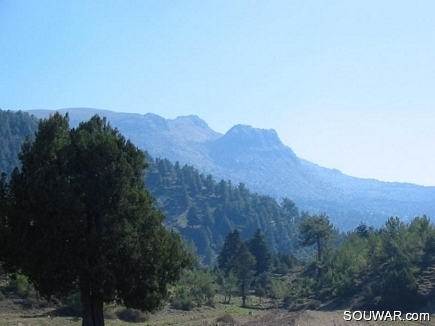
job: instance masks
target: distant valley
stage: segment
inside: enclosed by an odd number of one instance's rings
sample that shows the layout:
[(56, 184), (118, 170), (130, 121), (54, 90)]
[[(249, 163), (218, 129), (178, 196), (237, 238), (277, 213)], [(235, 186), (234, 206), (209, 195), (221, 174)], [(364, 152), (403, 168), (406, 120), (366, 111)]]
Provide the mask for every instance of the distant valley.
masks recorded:
[[(223, 135), (211, 129), (206, 122), (196, 116), (186, 116), (173, 119), (165, 119), (157, 115), (149, 113), (144, 115), (83, 108), (58, 110), (64, 113), (69, 112), (70, 122), (74, 126), (96, 114), (104, 116), (128, 138), (139, 147), (146, 150), (154, 157), (168, 158), (172, 162), (192, 165), (205, 174), (212, 174), (214, 178), (230, 180), (235, 185), (242, 182), (253, 191), (273, 196), (279, 200), (284, 197), (291, 198), (300, 209), (312, 213), (326, 212), (336, 227), (343, 231), (353, 229), (361, 222), (376, 226), (382, 225), (389, 216), (398, 216), (405, 220), (409, 220), (415, 216), (425, 214), (435, 217), (435, 187), (425, 187), (411, 184), (385, 182), (369, 179), (362, 179), (345, 175), (338, 170), (324, 168), (300, 158), (288, 147), (283, 144), (274, 130), (257, 129), (247, 125), (236, 125)], [(44, 110), (31, 110), (27, 111), (39, 118), (47, 117), (54, 111)]]

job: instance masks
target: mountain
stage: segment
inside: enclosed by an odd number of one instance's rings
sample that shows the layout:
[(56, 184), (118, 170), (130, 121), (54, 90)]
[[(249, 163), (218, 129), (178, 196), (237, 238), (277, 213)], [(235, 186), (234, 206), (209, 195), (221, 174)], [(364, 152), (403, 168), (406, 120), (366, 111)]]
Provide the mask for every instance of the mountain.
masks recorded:
[[(244, 184), (234, 185), (229, 181), (222, 180), (218, 182), (210, 175), (206, 176), (193, 167), (188, 165), (181, 166), (178, 162), (174, 163), (165, 158), (153, 158), (146, 152), (146, 158), (149, 165), (145, 172), (145, 181), (146, 187), (155, 199), (155, 205), (166, 215), (165, 224), (168, 228), (177, 230), (184, 238), (195, 246), (204, 264), (212, 265), (228, 233), (237, 228), (244, 239), (250, 238), (257, 229), (261, 229), (265, 234), (270, 247), (273, 252), (289, 253), (297, 254), (301, 258), (309, 256), (309, 250), (298, 249), (298, 230), (297, 226), (300, 216), (297, 208), (291, 200), (287, 199), (279, 203), (273, 198), (267, 195), (261, 195), (251, 192)], [(0, 111), (1, 121), (3, 128), (0, 137), (0, 144), (9, 149), (16, 155), (12, 158), (8, 155), (0, 172), (5, 171), (9, 174), (18, 164), (17, 153), (26, 136), (33, 135), (37, 130), (38, 120), (27, 113), (4, 111)], [(185, 119), (178, 119), (177, 123), (189, 124), (193, 118)], [(170, 129), (163, 119), (158, 121), (163, 122), (160, 126)]]
[[(101, 116), (105, 116), (112, 126), (117, 127), (126, 137), (131, 139), (134, 144), (141, 148), (145, 149), (155, 157), (164, 157), (174, 162), (178, 160), (184, 164), (188, 164), (191, 160), (197, 162), (199, 167), (206, 166), (205, 170), (209, 171), (213, 170), (213, 164), (209, 165), (209, 162), (203, 158), (203, 150), (202, 145), (206, 142), (215, 140), (223, 135), (214, 131), (202, 120), (196, 116), (191, 116), (179, 117), (175, 119), (165, 119), (157, 115), (150, 113), (144, 115), (138, 114), (115, 112), (110, 111), (84, 108), (57, 110), (62, 113), (69, 113), (71, 126), (76, 126), (81, 122), (90, 118), (97, 113)], [(30, 110), (29, 112), (40, 118), (46, 118), (55, 111), (47, 110)]]
[[(144, 115), (98, 110), (97, 109), (64, 109), (59, 112), (68, 112), (73, 126), (95, 114), (103, 115), (128, 138), (141, 148), (146, 149), (153, 157), (165, 157), (172, 161), (195, 166), (200, 171), (218, 178), (229, 179), (235, 184), (241, 182), (254, 191), (278, 198), (287, 197), (292, 199), (300, 209), (314, 213), (327, 212), (335, 226), (343, 230), (353, 229), (362, 221), (377, 227), (383, 224), (388, 216), (399, 216), (406, 220), (418, 215), (426, 214), (435, 216), (435, 187), (426, 187), (403, 183), (382, 182), (377, 180), (357, 178), (345, 175), (338, 170), (324, 168), (300, 158), (288, 147), (283, 144), (274, 130), (259, 129), (244, 125), (236, 125), (223, 135), (214, 131), (202, 120), (196, 116), (186, 116), (173, 119), (165, 119), (157, 115), (148, 113)], [(42, 110), (30, 110), (29, 112), (42, 119), (54, 111)]]

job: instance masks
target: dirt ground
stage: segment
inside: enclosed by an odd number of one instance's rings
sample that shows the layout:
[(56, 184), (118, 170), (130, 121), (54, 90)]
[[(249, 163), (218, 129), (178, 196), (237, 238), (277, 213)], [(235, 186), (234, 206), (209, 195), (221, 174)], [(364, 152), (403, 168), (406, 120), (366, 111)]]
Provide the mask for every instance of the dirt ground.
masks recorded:
[(392, 321), (389, 320), (385, 321), (359, 321), (355, 320), (349, 321), (344, 319), (344, 311), (311, 311), (309, 310), (301, 312), (290, 312), (278, 310), (258, 317), (241, 324), (241, 325), (252, 326), (258, 326), (262, 325), (273, 326), (350, 326), (366, 326), (370, 325), (375, 326), (386, 325), (398, 325), (409, 326), (413, 325), (418, 326), (426, 325), (430, 326), (435, 325), (435, 315), (431, 315), (431, 321), (415, 321), (411, 322), (402, 320)]
[[(294, 312), (290, 312), (283, 309), (257, 310), (243, 309), (237, 306), (219, 305), (216, 308), (204, 307), (187, 312), (170, 309), (166, 309), (152, 316), (151, 320), (141, 323), (129, 323), (114, 319), (106, 319), (106, 326), (125, 326), (129, 325), (146, 326), (167, 326), (171, 325), (184, 326), (206, 326), (217, 325), (216, 318), (228, 313), (237, 321), (235, 325), (256, 326), (264, 325), (267, 326), (318, 326), (389, 326), (393, 325), (410, 326), (435, 326), (435, 315), (432, 313), (430, 321), (417, 321), (413, 322), (401, 321), (348, 321), (344, 320), (344, 310), (326, 311), (319, 311), (309, 310)], [(48, 307), (43, 309), (24, 309), (21, 305), (8, 300), (0, 301), (0, 326), (61, 326), (63, 325), (78, 326), (82, 324), (80, 318), (74, 317), (56, 317), (51, 314), (53, 309)], [(219, 325), (232, 325), (219, 323)]]

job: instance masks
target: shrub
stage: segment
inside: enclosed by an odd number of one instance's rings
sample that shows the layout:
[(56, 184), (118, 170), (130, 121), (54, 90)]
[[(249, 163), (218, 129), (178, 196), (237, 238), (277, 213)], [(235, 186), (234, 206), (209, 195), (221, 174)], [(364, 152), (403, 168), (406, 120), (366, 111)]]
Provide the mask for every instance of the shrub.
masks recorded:
[(279, 300), (285, 298), (285, 295), (286, 297), (288, 290), (288, 286), (281, 280), (279, 280), (273, 279), (269, 287), (269, 297), (273, 299)]
[(151, 316), (147, 313), (142, 312), (138, 310), (125, 308), (116, 313), (117, 316), (120, 320), (128, 322), (138, 322), (136, 323), (142, 322), (149, 321)]
[(209, 298), (206, 303), (207, 306), (214, 308), (216, 308), (216, 303), (214, 299), (215, 298)]
[(20, 296), (22, 297), (26, 297), (28, 296), (31, 289), (31, 286), (28, 281), (26, 277), (20, 274), (15, 275), (10, 281), (8, 286), (8, 290), (16, 293)]
[(197, 305), (196, 303), (188, 299), (183, 300), (179, 299), (174, 299), (171, 304), (172, 309), (189, 311), (196, 307)]
[(81, 313), (82, 311), (81, 297), (80, 293), (74, 293), (67, 297), (65, 304), (70, 307), (74, 310)]
[(233, 326), (236, 322), (234, 318), (234, 317), (229, 314), (227, 314), (217, 317), (216, 322), (219, 323), (232, 324)]
[(114, 320), (118, 318), (116, 313), (117, 312), (112, 309), (109, 309), (104, 311), (104, 318), (107, 319)]

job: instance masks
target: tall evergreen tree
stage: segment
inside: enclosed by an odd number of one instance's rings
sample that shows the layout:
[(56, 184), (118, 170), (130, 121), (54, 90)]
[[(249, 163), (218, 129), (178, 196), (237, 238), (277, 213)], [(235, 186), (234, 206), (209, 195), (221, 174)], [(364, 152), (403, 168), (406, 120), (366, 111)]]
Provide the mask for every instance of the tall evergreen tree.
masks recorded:
[(220, 252), (218, 256), (218, 267), (225, 272), (227, 276), (232, 267), (231, 265), (233, 256), (237, 253), (239, 248), (242, 243), (240, 233), (236, 228), (226, 236), (224, 243)]
[(234, 256), (232, 256), (230, 264), (237, 278), (242, 299), (242, 306), (245, 307), (247, 294), (250, 288), (251, 282), (253, 281), (255, 272), (254, 269), (256, 262), (255, 257), (251, 253), (246, 243), (242, 242)]
[(283, 198), (282, 203), (281, 201), (281, 206), (283, 209), (285, 213), (287, 218), (292, 222), (296, 222), (297, 221), (299, 217), (299, 213), (298, 209), (293, 201), (288, 198)]
[(201, 223), (201, 218), (199, 217), (197, 208), (194, 206), (192, 206), (189, 210), (187, 214), (187, 223), (189, 226), (193, 226), (197, 225)]
[(177, 235), (166, 230), (162, 224), (164, 217), (153, 205), (153, 199), (144, 187), (143, 172), (146, 165), (143, 153), (104, 120), (97, 116), (70, 130), (68, 118), (57, 114), (41, 122), (34, 142), (27, 141), (23, 146), (20, 157), (21, 169), (14, 171), (8, 186), (7, 205), (0, 206), (0, 260), (4, 262), (4, 268), (10, 272), (20, 272), (27, 276), (41, 294), (46, 297), (53, 295), (62, 296), (80, 290), (83, 310), (83, 326), (104, 326), (103, 303), (116, 301), (128, 307), (144, 310), (154, 310), (160, 306), (167, 293), (167, 284), (176, 281), (179, 277), (182, 269), (190, 263), (190, 259)]
[(265, 237), (264, 233), (259, 229), (257, 229), (252, 238), (248, 242), (248, 247), (250, 252), (252, 253), (256, 260), (256, 263), (254, 268), (257, 276), (261, 274), (270, 270), (272, 261), (272, 256)]
[(317, 257), (318, 261), (322, 261), (322, 254), (325, 244), (329, 240), (333, 237), (333, 225), (330, 223), (329, 218), (326, 214), (319, 215), (305, 216), (301, 221), (299, 225), (300, 233), (300, 242), (302, 246), (310, 246), (315, 244), (317, 247)]

